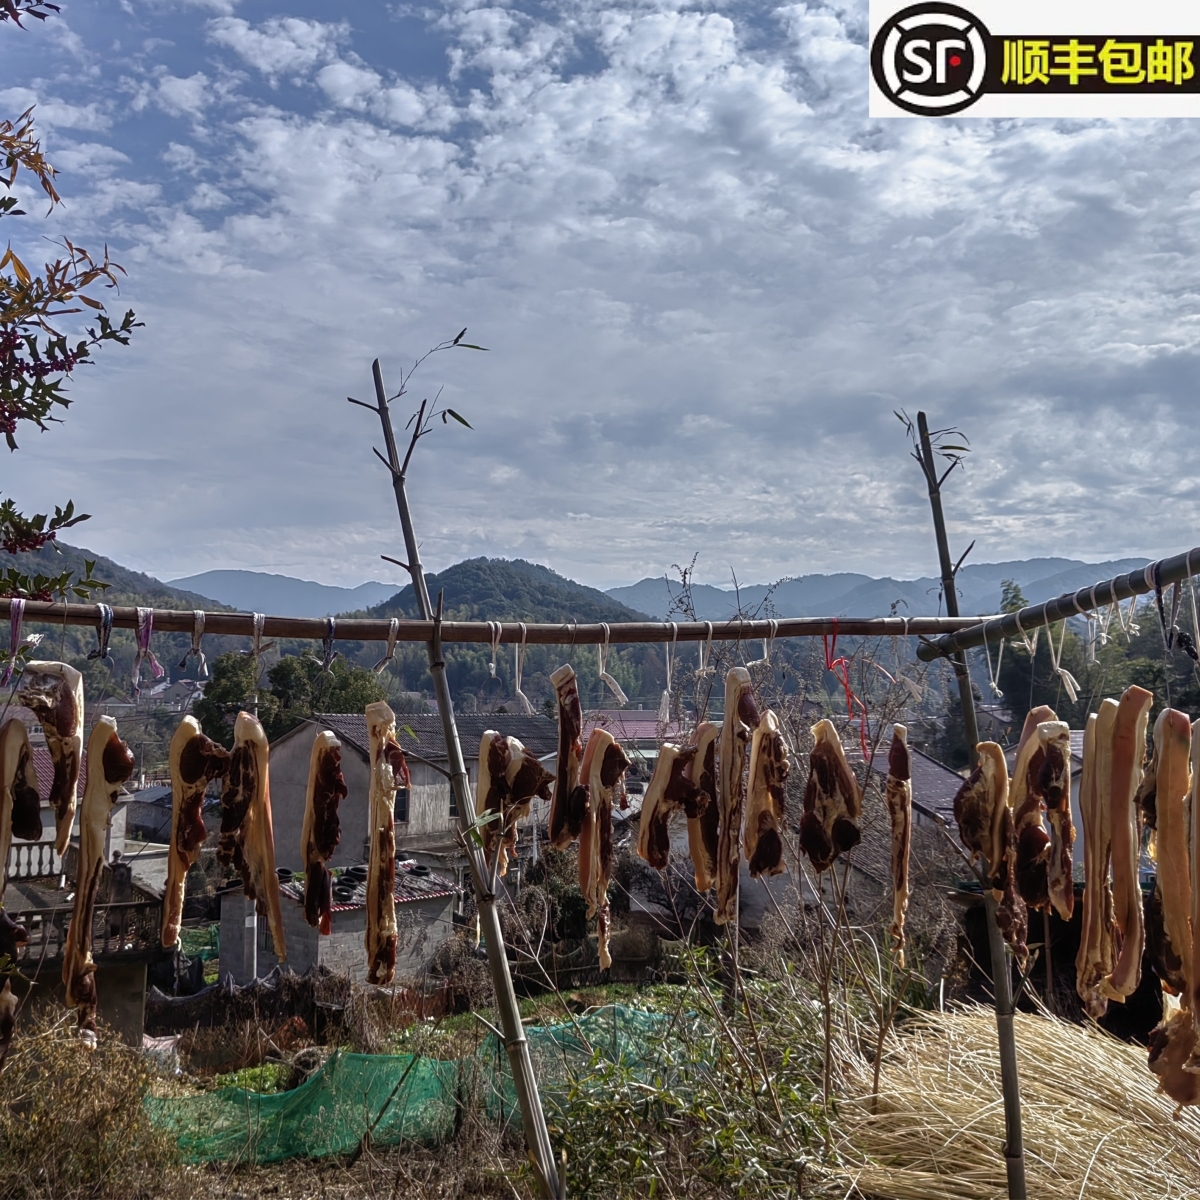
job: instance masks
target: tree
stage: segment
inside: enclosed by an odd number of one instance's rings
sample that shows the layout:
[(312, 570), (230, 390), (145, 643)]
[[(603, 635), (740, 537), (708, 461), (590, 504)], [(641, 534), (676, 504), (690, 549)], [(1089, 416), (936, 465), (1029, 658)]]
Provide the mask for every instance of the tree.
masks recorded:
[[(99, 257), (65, 238), (56, 243), (57, 256), (35, 274), (9, 244), (0, 259), (0, 428), (11, 452), (17, 449), (16, 433), (24, 421), (43, 431), (63, 419), (55, 413), (71, 404), (65, 389), (77, 368), (92, 361), (93, 352), (105, 343), (128, 344), (133, 329), (140, 325), (131, 309), (114, 326), (97, 291), (116, 288), (122, 268), (109, 257), (107, 247)], [(0, 218), (26, 215), (15, 192), (19, 180), (31, 175), (49, 202), (48, 216), (61, 201), (55, 186), (56, 170), (44, 158), (30, 107), (15, 120), (0, 120)], [(89, 513), (76, 513), (72, 500), (55, 508), (54, 515), (21, 513), (11, 497), (0, 502), (0, 548), (11, 554), (40, 548), (55, 541), (58, 532), (88, 519)], [(105, 584), (92, 578), (90, 563), (81, 578), (67, 571), (56, 576), (26, 575), (10, 567), (0, 577), (0, 594), (38, 599), (76, 597), (86, 599)], [(58, 6), (33, 0), (0, 0), (0, 24), (10, 21), (22, 28), (22, 16), (42, 20)], [(61, 322), (90, 310), (94, 323), (68, 337)]]
[[(230, 748), (233, 741), (233, 724), (238, 712), (246, 708), (257, 690), (258, 668), (253, 658), (237, 651), (219, 655), (210, 665), (210, 678), (203, 695), (194, 705), (193, 714), (209, 737)], [(260, 694), (258, 707), (260, 720), (269, 717), (277, 702), (273, 696)]]

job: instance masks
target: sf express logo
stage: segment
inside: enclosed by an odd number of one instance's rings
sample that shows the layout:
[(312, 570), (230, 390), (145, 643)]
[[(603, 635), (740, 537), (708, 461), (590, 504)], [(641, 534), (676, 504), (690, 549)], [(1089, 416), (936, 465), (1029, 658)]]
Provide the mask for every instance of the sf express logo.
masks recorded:
[(982, 92), (987, 65), (988, 31), (974, 15), (954, 5), (936, 2), (913, 5), (892, 15), (880, 28), (871, 47), (871, 68), (876, 84), (891, 102), (916, 115), (939, 116), (958, 112), (975, 102)]

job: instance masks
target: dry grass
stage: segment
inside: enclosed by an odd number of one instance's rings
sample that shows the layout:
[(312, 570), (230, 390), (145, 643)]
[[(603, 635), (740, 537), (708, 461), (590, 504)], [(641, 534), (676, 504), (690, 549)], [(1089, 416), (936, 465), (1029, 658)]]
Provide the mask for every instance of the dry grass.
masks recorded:
[[(1173, 1199), (1200, 1195), (1200, 1113), (1187, 1109), (1174, 1121), (1174, 1103), (1156, 1091), (1156, 1078), (1147, 1070), (1145, 1049), (1116, 1041), (1094, 1028), (1070, 1025), (1050, 1017), (1017, 1014), (1016, 1027), (1029, 1196), (1088, 1200)], [(851, 1064), (843, 1079), (843, 1092), (855, 1098), (840, 1105), (839, 1148), (847, 1164), (845, 1181), (871, 1200), (1000, 1200), (1007, 1195), (1003, 1157), (1004, 1128), (994, 1013), (990, 1009), (972, 1007), (943, 1014), (929, 1014), (889, 1040), (877, 1113), (872, 1111), (870, 1066)]]

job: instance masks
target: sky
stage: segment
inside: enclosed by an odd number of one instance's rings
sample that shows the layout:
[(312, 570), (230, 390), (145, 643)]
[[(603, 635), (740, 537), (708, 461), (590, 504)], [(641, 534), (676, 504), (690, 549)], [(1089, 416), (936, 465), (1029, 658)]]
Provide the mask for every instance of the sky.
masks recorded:
[(26, 31), (0, 24), (0, 114), (14, 116), (32, 104), (66, 204), (48, 217), (36, 198), (0, 231), (22, 253), (43, 257), (53, 236), (109, 250), (129, 273), (110, 309), (134, 308), (146, 327), (77, 375), (63, 426), (22, 432), (0, 484), (28, 512), (71, 499), (94, 517), (68, 539), (165, 579), (217, 568), (264, 569), (343, 585), (402, 576), (378, 556), (404, 557), (376, 419), (344, 398), (372, 399), (371, 360), (379, 356), (390, 391), (424, 351), (463, 329), (489, 352), (454, 350), (429, 357), (395, 407), (398, 427), (424, 396), (461, 411), (473, 428), (439, 423), (416, 450), (408, 484), (424, 562), (432, 571), (475, 555), (530, 558), (597, 587), (627, 583), (697, 559), (696, 580), (721, 584), (844, 569), (909, 578), (936, 573), (926, 494), (896, 409), (965, 431), (972, 451), (946, 487), (953, 550), (975, 539), (972, 562), (1050, 555), (1089, 559), (1175, 553), (1197, 543), (1200, 121), (868, 120), (865, 4), (569, 0), (503, 5), (461, 0), (436, 5), (234, 0), (87, 0)]

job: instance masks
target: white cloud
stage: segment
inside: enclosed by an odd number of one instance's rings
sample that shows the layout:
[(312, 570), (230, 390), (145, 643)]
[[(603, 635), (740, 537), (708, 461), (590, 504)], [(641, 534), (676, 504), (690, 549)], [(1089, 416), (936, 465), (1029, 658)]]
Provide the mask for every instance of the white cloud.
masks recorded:
[(349, 26), (344, 23), (328, 23), (293, 17), (278, 17), (267, 20), (257, 27), (240, 18), (220, 17), (209, 22), (206, 33), (210, 41), (233, 50), (242, 60), (273, 80), (283, 75), (305, 75), (319, 64), (330, 60), (336, 54), (338, 46), (349, 36)]

